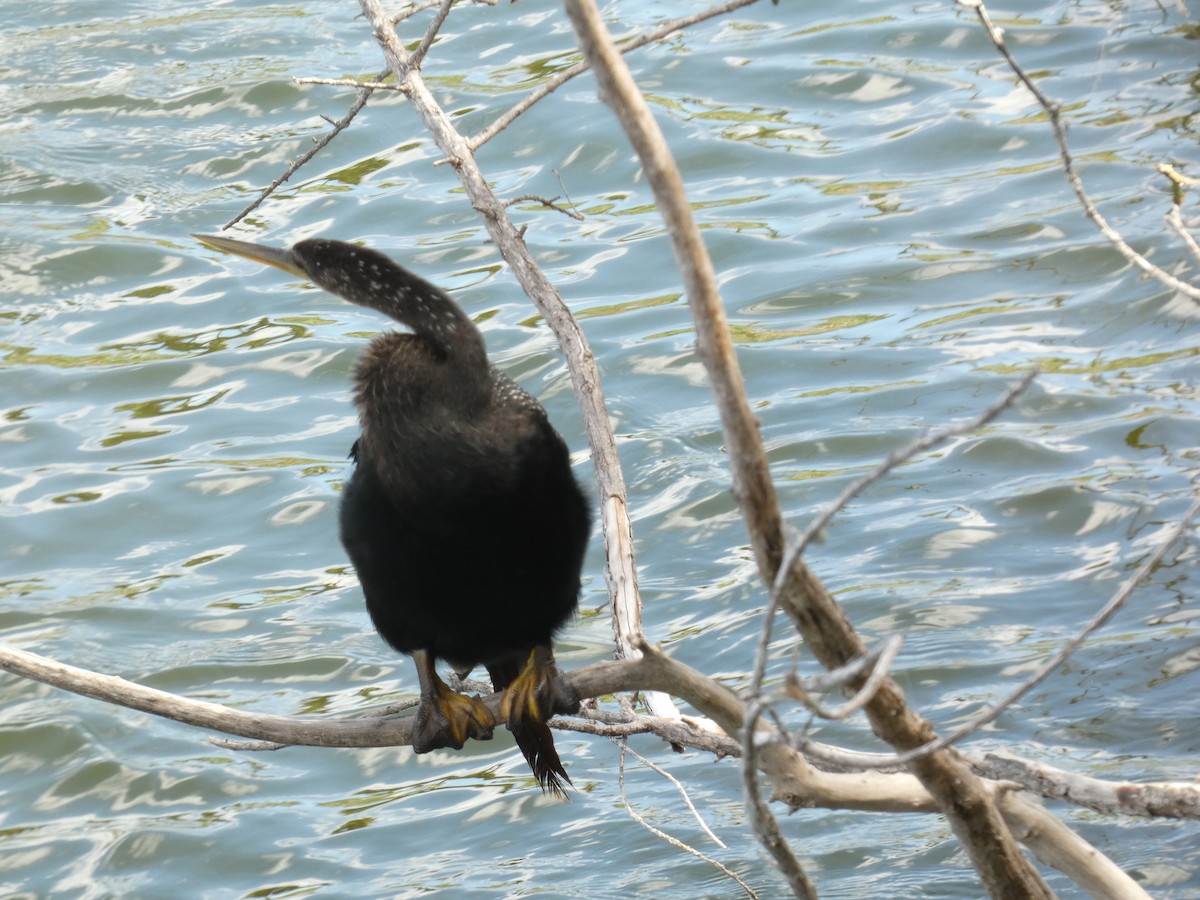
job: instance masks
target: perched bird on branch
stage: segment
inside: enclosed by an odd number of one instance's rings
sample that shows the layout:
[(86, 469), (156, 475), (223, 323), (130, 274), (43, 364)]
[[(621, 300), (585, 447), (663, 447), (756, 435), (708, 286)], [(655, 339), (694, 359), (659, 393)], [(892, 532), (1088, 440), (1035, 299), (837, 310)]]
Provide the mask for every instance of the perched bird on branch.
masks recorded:
[(354, 390), (362, 431), (351, 452), (356, 466), (342, 493), (340, 537), (357, 571), (372, 621), (386, 643), (415, 659), (421, 694), (413, 731), (413, 748), (420, 753), (492, 737), (495, 718), (480, 700), (453, 691), (436, 673), (435, 660), (442, 659), (463, 676), (480, 663), (486, 667), (496, 691), (506, 691), (500, 711), (543, 790), (561, 797), (569, 780), (545, 721), (554, 714), (576, 712), (580, 702), (553, 661), (552, 636), (577, 610), (581, 568), (590, 529), (589, 506), (572, 472), (567, 447), (536, 400), (489, 362), (481, 332), (449, 295), (375, 251), (339, 241), (313, 239), (280, 249), (214, 236), (195, 235), (206, 246), (284, 269), (350, 302), (379, 311), (411, 328), (411, 333), (387, 332), (373, 339), (357, 365)]

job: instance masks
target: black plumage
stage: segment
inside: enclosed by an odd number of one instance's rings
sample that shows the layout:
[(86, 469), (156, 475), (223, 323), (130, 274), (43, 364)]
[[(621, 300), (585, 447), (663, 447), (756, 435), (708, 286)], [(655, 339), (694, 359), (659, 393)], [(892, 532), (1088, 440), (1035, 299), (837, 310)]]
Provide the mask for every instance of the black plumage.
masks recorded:
[(461, 674), (484, 664), (497, 691), (506, 691), (501, 712), (543, 789), (561, 796), (567, 777), (545, 722), (554, 713), (576, 711), (579, 701), (553, 662), (552, 637), (577, 609), (581, 569), (590, 527), (590, 510), (571, 469), (568, 450), (538, 402), (488, 361), (480, 330), (446, 293), (374, 251), (338, 241), (305, 240), (285, 251), (218, 237), (197, 236), (206, 244), (294, 272), (351, 302), (377, 310), (412, 328), (412, 333), (385, 333), (373, 339), (356, 368), (355, 393), (362, 431), (352, 450), (356, 468), (344, 488), (340, 512), (340, 537), (358, 573), (373, 624), (386, 642), (416, 661), (422, 691), (412, 742), (418, 753), (442, 747), (460, 748), (467, 738), (490, 738), (495, 721), (483, 703), (452, 691), (435, 673), (435, 661), (442, 658)]

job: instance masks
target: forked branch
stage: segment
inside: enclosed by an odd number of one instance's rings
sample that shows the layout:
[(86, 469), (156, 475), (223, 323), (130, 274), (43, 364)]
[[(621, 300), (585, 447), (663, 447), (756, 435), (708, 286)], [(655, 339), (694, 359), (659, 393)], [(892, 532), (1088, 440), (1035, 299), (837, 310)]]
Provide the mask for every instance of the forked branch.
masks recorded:
[[(758, 429), (742, 381), (711, 262), (685, 194), (681, 175), (658, 127), (602, 21), (593, 0), (566, 0), (566, 8), (600, 85), (600, 94), (616, 115), (638, 155), (670, 235), (696, 327), (698, 353), (704, 365), (718, 405), (731, 464), (733, 484), (765, 583), (773, 584), (785, 552), (782, 519)], [(918, 760), (912, 769), (932, 795), (966, 848), (990, 893), (1002, 896), (1051, 897), (1049, 889), (1022, 854), (986, 790), (951, 751)], [(824, 586), (797, 560), (788, 584), (801, 633), (827, 668), (839, 666), (865, 654), (865, 647)], [(932, 726), (906, 708), (900, 689), (888, 677), (866, 705), (875, 731), (901, 750), (923, 743), (933, 736)], [(763, 824), (758, 835), (799, 897), (811, 896), (814, 888), (764, 811), (766, 804), (756, 803), (756, 774), (746, 765), (750, 812)], [(751, 726), (742, 733), (744, 751), (753, 749), (755, 729)], [(756, 696), (749, 705), (753, 711), (760, 703)]]

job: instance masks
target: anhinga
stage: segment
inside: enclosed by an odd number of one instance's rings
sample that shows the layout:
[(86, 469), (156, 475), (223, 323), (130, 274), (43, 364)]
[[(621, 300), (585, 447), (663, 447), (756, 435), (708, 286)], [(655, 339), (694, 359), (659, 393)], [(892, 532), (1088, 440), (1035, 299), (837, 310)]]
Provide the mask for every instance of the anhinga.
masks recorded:
[(581, 568), (590, 529), (589, 505), (573, 475), (567, 447), (536, 400), (489, 362), (481, 332), (448, 294), (375, 251), (339, 241), (313, 239), (282, 250), (222, 237), (195, 235), (206, 246), (281, 268), (353, 303), (380, 311), (410, 328), (412, 333), (385, 333), (373, 339), (355, 369), (355, 395), (362, 431), (350, 454), (357, 464), (343, 491), (340, 512), (340, 539), (356, 568), (373, 624), (387, 643), (416, 661), (421, 693), (412, 742), (417, 753), (445, 747), (461, 748), (467, 738), (489, 739), (496, 721), (482, 701), (453, 691), (436, 673), (435, 660), (446, 660), (461, 676), (483, 663), (496, 691), (506, 691), (500, 710), (543, 790), (561, 796), (568, 778), (545, 722), (552, 714), (577, 711), (579, 700), (554, 663), (551, 638), (577, 609)]

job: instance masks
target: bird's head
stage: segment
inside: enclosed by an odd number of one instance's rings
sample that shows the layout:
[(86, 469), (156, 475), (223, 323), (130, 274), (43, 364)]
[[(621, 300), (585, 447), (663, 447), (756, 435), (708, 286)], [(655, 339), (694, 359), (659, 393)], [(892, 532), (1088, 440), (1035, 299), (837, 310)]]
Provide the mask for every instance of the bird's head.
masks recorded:
[(219, 236), (194, 234), (196, 239), (211, 249), (237, 255), (305, 278), (317, 286), (350, 302), (382, 311), (411, 325), (420, 326), (404, 309), (398, 307), (397, 301), (411, 300), (420, 312), (430, 307), (440, 307), (452, 302), (439, 289), (413, 275), (383, 254), (365, 247), (340, 241), (324, 239), (309, 239), (301, 241), (289, 248), (277, 248)]

